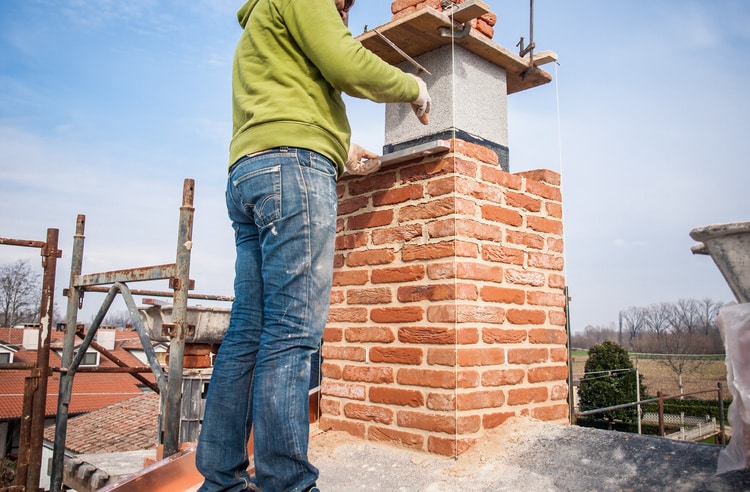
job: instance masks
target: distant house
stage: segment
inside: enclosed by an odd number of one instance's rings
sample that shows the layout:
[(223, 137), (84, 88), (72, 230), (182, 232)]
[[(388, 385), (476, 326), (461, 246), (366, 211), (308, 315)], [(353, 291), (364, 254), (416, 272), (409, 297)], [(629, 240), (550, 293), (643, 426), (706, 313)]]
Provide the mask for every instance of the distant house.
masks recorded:
[[(127, 373), (100, 373), (79, 371), (75, 376), (69, 410), (70, 417), (97, 410), (151, 391), (149, 388)], [(30, 374), (30, 370), (0, 370), (0, 456), (16, 457), (18, 450), (20, 425), (24, 396), (24, 381)], [(0, 328), (0, 363), (36, 363), (38, 344), (38, 329), (33, 327), (17, 328)], [(97, 333), (97, 343), (129, 366), (142, 366), (147, 365), (137, 332), (100, 328)], [(56, 414), (60, 375), (57, 371), (49, 375), (45, 413), (47, 420), (46, 425), (52, 425)], [(64, 331), (52, 331), (50, 349), (50, 368), (60, 368)], [(116, 367), (114, 363), (90, 347), (81, 367)], [(155, 379), (151, 373), (143, 373), (144, 377), (151, 381)], [(165, 347), (156, 347), (157, 353), (164, 353)]]

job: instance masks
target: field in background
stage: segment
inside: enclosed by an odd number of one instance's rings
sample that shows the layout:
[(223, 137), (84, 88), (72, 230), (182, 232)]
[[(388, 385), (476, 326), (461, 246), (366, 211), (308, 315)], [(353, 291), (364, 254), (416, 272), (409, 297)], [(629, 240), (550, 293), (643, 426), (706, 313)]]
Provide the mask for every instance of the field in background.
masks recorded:
[[(693, 371), (683, 374), (683, 393), (707, 390), (716, 390), (718, 381), (722, 383), (724, 399), (729, 397), (726, 380), (727, 376), (725, 360), (705, 360)], [(659, 360), (638, 358), (638, 369), (649, 396), (654, 397), (659, 390), (666, 395), (675, 395), (680, 393), (676, 375), (672, 369)], [(585, 363), (588, 357), (587, 351), (574, 351), (572, 355), (573, 379), (578, 381), (583, 376)], [(695, 395), (696, 399), (716, 399), (716, 391)], [(637, 359), (631, 356), (634, 367)], [(688, 364), (697, 364), (695, 361)]]

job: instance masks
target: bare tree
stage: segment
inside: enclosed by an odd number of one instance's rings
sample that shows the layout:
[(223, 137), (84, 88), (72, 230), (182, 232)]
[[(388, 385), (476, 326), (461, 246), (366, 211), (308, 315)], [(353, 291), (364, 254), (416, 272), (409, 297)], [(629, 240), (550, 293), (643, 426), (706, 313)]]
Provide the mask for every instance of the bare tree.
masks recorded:
[(40, 273), (34, 273), (26, 260), (19, 260), (10, 264), (0, 266), (0, 326), (12, 327), (19, 323), (30, 323), (38, 321), (41, 302)]
[(647, 311), (645, 308), (637, 307), (631, 307), (626, 310), (621, 312), (621, 316), (622, 328), (628, 333), (629, 337), (628, 342), (631, 350), (636, 348), (638, 338), (642, 331), (646, 330), (646, 315)]
[(704, 345), (705, 337), (696, 328), (696, 302), (680, 301), (671, 312), (672, 316), (669, 321), (669, 327), (667, 331), (658, 341), (659, 354), (663, 357), (657, 361), (670, 368), (674, 372), (680, 393), (683, 393), (684, 386), (683, 381), (684, 376), (697, 370), (706, 362), (706, 358), (699, 358), (695, 355), (704, 352)]

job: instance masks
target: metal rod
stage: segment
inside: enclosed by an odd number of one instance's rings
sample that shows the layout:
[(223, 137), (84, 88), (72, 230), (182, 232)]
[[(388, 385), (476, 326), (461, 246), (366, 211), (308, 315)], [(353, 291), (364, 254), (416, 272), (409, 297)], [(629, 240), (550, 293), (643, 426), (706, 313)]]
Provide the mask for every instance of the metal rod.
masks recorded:
[(718, 412), (719, 412), (720, 430), (720, 444), (726, 445), (725, 424), (724, 408), (723, 395), (723, 386), (721, 382), (717, 382), (718, 388), (717, 390), (718, 394), (718, 403), (719, 407)]
[(30, 448), (31, 422), (34, 391), (39, 377), (33, 376), (25, 377), (24, 384), (24, 393), (19, 434), (19, 450), (16, 468), (16, 475), (14, 481), (16, 485), (25, 487), (28, 480), (28, 474), (30, 458)]
[(37, 352), (38, 382), (34, 394), (30, 447), (30, 456), (28, 476), (26, 486), (28, 492), (35, 492), (39, 489), (46, 408), (49, 367), (49, 360), (52, 326), (52, 319), (54, 311), (54, 295), (57, 259), (62, 254), (58, 249), (59, 229), (48, 229), (45, 245), (42, 250), (42, 265), (44, 269), (43, 277), (40, 316), (40, 327)]
[(116, 284), (120, 290), (131, 317), (131, 321), (139, 337), (143, 349), (153, 373), (156, 378), (160, 393), (165, 392), (167, 388), (167, 380), (154, 351), (149, 337), (144, 326), (134, 300), (127, 285), (123, 284)]
[[(81, 274), (84, 242), (85, 215), (77, 215), (76, 230), (73, 241), (69, 289), (67, 294), (68, 298), (66, 318), (66, 329), (63, 347), (62, 366), (69, 366), (72, 360), (78, 309), (81, 301), (82, 292), (74, 285), (74, 278)], [(64, 461), (65, 443), (67, 428), (67, 422), (70, 399), (72, 388), (72, 375), (62, 374), (60, 379), (52, 462), (50, 472), (51, 481), (50, 486), (51, 492), (61, 492)]]
[[(157, 297), (171, 298), (174, 296), (174, 292), (137, 289), (130, 289), (130, 293), (134, 295), (139, 295)], [(234, 296), (226, 296), (206, 294), (189, 293), (187, 298), (192, 299), (222, 301), (232, 302), (234, 300)], [(97, 292), (104, 293), (110, 290), (106, 287), (100, 286), (86, 286), (82, 288), (85, 292)]]
[(175, 334), (170, 341), (170, 352), (167, 385), (167, 395), (164, 411), (164, 456), (168, 457), (178, 452), (179, 442), (180, 416), (182, 392), (183, 361), (187, 326), (187, 304), (189, 285), (190, 260), (192, 245), (192, 234), (194, 210), (193, 206), (194, 196), (194, 179), (185, 179), (183, 187), (183, 200), (180, 211), (176, 257), (176, 264), (177, 274), (174, 287), (173, 310), (173, 318), (175, 326)]

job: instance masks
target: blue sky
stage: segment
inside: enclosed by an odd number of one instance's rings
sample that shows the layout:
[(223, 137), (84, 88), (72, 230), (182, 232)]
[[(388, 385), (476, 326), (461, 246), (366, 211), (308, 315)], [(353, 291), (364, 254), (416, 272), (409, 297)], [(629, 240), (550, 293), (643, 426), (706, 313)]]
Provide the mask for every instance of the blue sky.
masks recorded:
[[(556, 51), (560, 64), (545, 66), (556, 77), (553, 83), (509, 97), (509, 139), (511, 172), (544, 168), (562, 172), (567, 273), (573, 329), (616, 323), (618, 310), (685, 298), (732, 301), (732, 294), (710, 258), (691, 255), (690, 229), (709, 224), (750, 220), (747, 197), (750, 169), (744, 148), (750, 111), (750, 3), (743, 1), (635, 1), (624, 2), (536, 0), (534, 34), (538, 50)], [(44, 240), (47, 228), (58, 228), (64, 256), (58, 264), (57, 309), (64, 314), (66, 299), (59, 294), (68, 282), (72, 238), (77, 214), (86, 214), (85, 273), (173, 262), (183, 179), (196, 179), (194, 241), (191, 270), (197, 292), (232, 295), (233, 240), (223, 201), (230, 122), (230, 76), (232, 51), (239, 34), (235, 13), (242, 2), (221, 0), (127, 0), (3, 0), (0, 19), (0, 237)], [(528, 39), (528, 0), (486, 1), (498, 18), (494, 41), (513, 51), (521, 35)], [(382, 147), (384, 108), (366, 101), (348, 100), (354, 139), (378, 153)], [(358, 0), (349, 23), (354, 34), (390, 21), (390, 0)], [(0, 246), (0, 265), (25, 257), (39, 266), (38, 251)], [(100, 303), (90, 294), (80, 320), (88, 322)]]

